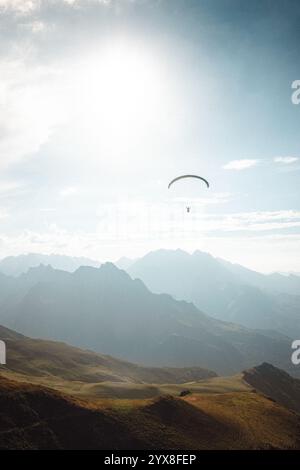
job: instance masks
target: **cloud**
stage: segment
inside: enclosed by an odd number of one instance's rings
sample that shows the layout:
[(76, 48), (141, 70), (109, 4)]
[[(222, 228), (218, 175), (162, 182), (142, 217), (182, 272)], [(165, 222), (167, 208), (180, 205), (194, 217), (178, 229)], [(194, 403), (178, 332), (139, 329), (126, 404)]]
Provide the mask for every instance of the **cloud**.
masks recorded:
[[(162, 248), (174, 249), (180, 247), (189, 251), (197, 249), (208, 251), (217, 256), (263, 271), (295, 271), (300, 272), (300, 259), (298, 255), (300, 247), (300, 233), (275, 233), (271, 231), (254, 231), (250, 234), (240, 228), (250, 223), (255, 230), (255, 224), (271, 224), (277, 222), (283, 224), (294, 218), (295, 223), (300, 220), (300, 212), (293, 211), (239, 213), (222, 216), (218, 214), (207, 216), (203, 214), (195, 220), (189, 216), (182, 218), (179, 224), (172, 229), (169, 225), (170, 219), (165, 219), (158, 223), (154, 231), (152, 221), (148, 220), (152, 230), (147, 232), (146, 219), (140, 220), (135, 208), (133, 212), (138, 216), (130, 230), (127, 225), (128, 232), (124, 234), (124, 229), (122, 216), (128, 216), (120, 211), (120, 219), (116, 218), (114, 231), (112, 233), (112, 219), (108, 221), (105, 231), (105, 217), (94, 231), (72, 230), (67, 230), (55, 224), (50, 224), (43, 230), (20, 230), (8, 234), (2, 230), (0, 234), (0, 257), (28, 252), (36, 252), (50, 254), (54, 252), (74, 256), (85, 256), (105, 261), (109, 259), (116, 259), (124, 254), (135, 257), (142, 255), (151, 250)], [(0, 217), (7, 217), (6, 213), (0, 209)], [(114, 217), (109, 209), (108, 217)], [(141, 209), (140, 216), (146, 216)]]
[(244, 159), (240, 160), (234, 160), (229, 162), (223, 166), (223, 169), (228, 170), (234, 170), (239, 171), (251, 168), (258, 165), (259, 161), (258, 159)]
[(73, 195), (77, 193), (78, 193), (79, 189), (77, 187), (71, 186), (69, 186), (64, 188), (60, 191), (60, 195), (63, 197), (68, 197)]
[(13, 11), (20, 14), (27, 14), (37, 9), (39, 6), (41, 2), (40, 0), (0, 0), (0, 11)]
[(8, 213), (6, 209), (0, 208), (0, 219), (3, 219), (8, 217)]
[[(261, 233), (250, 236), (244, 234), (236, 236), (215, 236), (210, 235), (202, 237), (200, 244), (198, 240), (194, 244), (195, 248), (210, 252), (216, 256), (261, 272), (290, 271), (300, 272), (300, 258), (297, 254), (300, 248), (300, 234), (292, 234), (278, 235)], [(189, 240), (188, 247), (191, 250), (191, 244)]]
[(176, 197), (175, 196), (174, 201), (180, 203), (186, 203), (193, 206), (199, 208), (197, 207), (212, 205), (226, 204), (230, 202), (234, 199), (233, 195), (230, 193), (213, 193), (208, 197), (196, 198), (180, 197)]
[(283, 210), (281, 211), (270, 211), (250, 212), (230, 214), (222, 216), (218, 222), (217, 229), (221, 229), (225, 231), (249, 231), (254, 232), (278, 230), (284, 230), (292, 228), (300, 227), (300, 211), (288, 210)]
[(34, 34), (37, 34), (45, 31), (49, 28), (48, 27), (45, 22), (36, 20), (31, 22), (19, 25), (22, 26), (30, 31)]
[(16, 181), (3, 181), (5, 182), (0, 181), (0, 194), (1, 194), (13, 191), (21, 187), (21, 183), (20, 183)]
[(284, 210), (280, 211), (271, 211), (249, 212), (222, 214), (199, 214), (197, 221), (193, 222), (196, 228), (208, 233), (229, 233), (250, 232), (248, 233), (271, 232), (276, 232), (280, 231), (284, 233), (288, 230), (293, 229), (299, 229), (300, 225), (300, 211), (288, 210)]
[[(263, 159), (242, 159), (240, 160), (234, 160), (229, 162), (223, 166), (223, 169), (228, 170), (234, 170), (239, 171), (248, 169), (257, 166)], [(299, 157), (287, 156), (278, 156), (271, 159), (264, 159), (264, 163), (267, 165), (271, 165), (273, 161), (274, 162), (283, 165), (291, 165), (299, 161), (300, 159)]]
[(275, 163), (278, 163), (287, 165), (292, 164), (299, 161), (299, 157), (284, 156), (286, 157), (278, 156), (280, 157), (275, 157), (274, 160)]
[(16, 58), (0, 61), (0, 74), (1, 78), (0, 89), (0, 153), (1, 157), (0, 168), (5, 167), (21, 159), (38, 151), (42, 145), (48, 141), (55, 128), (64, 121), (63, 92), (57, 79), (58, 73), (54, 68), (42, 66), (27, 65), (26, 58)]
[[(89, 4), (108, 5), (113, 1), (111, 0), (0, 0), (0, 14), (2, 9), (3, 12), (11, 12), (15, 13), (19, 15), (27, 15), (35, 12), (39, 10), (44, 6), (59, 5), (66, 5), (72, 7), (81, 6)], [(132, 2), (134, 0), (128, 0)]]
[(175, 237), (192, 237), (201, 234), (217, 234), (242, 233), (253, 234), (262, 232), (275, 233), (285, 233), (291, 230), (300, 230), (300, 211), (292, 210), (231, 213), (206, 213), (203, 201), (191, 203), (192, 209), (188, 215), (182, 202), (157, 204), (153, 205), (140, 203), (134, 204), (109, 204), (98, 209), (98, 228), (100, 236), (115, 241), (125, 238), (129, 240), (139, 239), (144, 241), (163, 238), (171, 240)]

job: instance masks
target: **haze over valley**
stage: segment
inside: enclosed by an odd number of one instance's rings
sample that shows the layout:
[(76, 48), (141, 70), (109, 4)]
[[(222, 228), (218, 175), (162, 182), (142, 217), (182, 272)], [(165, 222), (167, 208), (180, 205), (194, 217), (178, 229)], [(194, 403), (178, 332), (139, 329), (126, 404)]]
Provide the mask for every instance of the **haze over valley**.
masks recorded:
[[(264, 319), (255, 320), (249, 312), (252, 329), (237, 322), (218, 320), (195, 306), (189, 297), (176, 300), (170, 295), (165, 293), (153, 294), (140, 279), (134, 279), (111, 263), (104, 263), (98, 268), (83, 265), (73, 273), (54, 269), (49, 265), (34, 267), (17, 277), (0, 276), (0, 294), (1, 308), (0, 321), (4, 325), (28, 336), (63, 341), (73, 345), (116, 356), (120, 358), (153, 366), (184, 367), (198, 366), (211, 369), (218, 373), (225, 374), (235, 373), (264, 361), (270, 362), (297, 374), (297, 368), (292, 365), (290, 359), (291, 340), (285, 331), (277, 330), (274, 322), (269, 324), (263, 323)], [(199, 257), (197, 281), (199, 286), (197, 292), (203, 292), (203, 306), (210, 299), (218, 298), (219, 309), (214, 316), (218, 317), (218, 311), (226, 312), (228, 304), (233, 303), (226, 293), (221, 297), (225, 284), (217, 284), (218, 272), (209, 275), (209, 259), (216, 264), (220, 272), (226, 271), (222, 263), (202, 253), (205, 262), (197, 252), (194, 257)], [(156, 279), (163, 275), (165, 269), (176, 274), (174, 279), (189, 279), (188, 285), (192, 286), (193, 280), (190, 271), (184, 272), (184, 265), (164, 264), (164, 257), (194, 258), (180, 251), (149, 253), (150, 258), (158, 258), (158, 264), (152, 268)], [(230, 294), (238, 299), (242, 287), (235, 285), (229, 272)], [(258, 289), (253, 289), (253, 304), (266, 294)], [(245, 314), (252, 302), (247, 301), (240, 311)], [(143, 259), (130, 266), (130, 271), (142, 263)], [(264, 313), (271, 316), (271, 310)], [(180, 290), (177, 283), (174, 288)], [(209, 282), (212, 290), (208, 291)], [(258, 311), (255, 305), (254, 313)]]

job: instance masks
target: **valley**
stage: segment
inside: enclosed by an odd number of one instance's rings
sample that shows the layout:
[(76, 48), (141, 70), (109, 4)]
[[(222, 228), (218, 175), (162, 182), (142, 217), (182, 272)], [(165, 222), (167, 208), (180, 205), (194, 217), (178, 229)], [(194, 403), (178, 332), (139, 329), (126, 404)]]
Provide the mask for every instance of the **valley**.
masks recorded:
[(167, 294), (154, 294), (138, 279), (134, 280), (126, 273), (111, 263), (104, 263), (100, 268), (88, 267), (81, 267), (73, 273), (54, 269), (49, 266), (39, 266), (16, 278), (5, 276), (0, 277), (0, 321), (3, 325), (27, 336), (64, 342), (83, 349), (87, 349), (151, 367), (197, 367), (210, 369), (221, 375), (231, 375), (262, 362), (267, 361), (297, 376), (299, 370), (290, 362), (291, 348), (291, 339), (275, 331), (252, 329), (230, 322), (225, 322), (212, 317), (201, 311), (193, 304), (184, 300), (176, 300)]

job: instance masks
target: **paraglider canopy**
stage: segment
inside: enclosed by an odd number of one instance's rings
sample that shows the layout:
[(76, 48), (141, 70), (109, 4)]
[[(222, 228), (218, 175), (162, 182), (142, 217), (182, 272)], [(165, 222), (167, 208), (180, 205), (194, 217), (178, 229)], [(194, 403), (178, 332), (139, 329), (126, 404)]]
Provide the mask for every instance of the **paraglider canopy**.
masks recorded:
[[(202, 181), (206, 184), (207, 188), (209, 188), (209, 184), (207, 180), (204, 178), (200, 176), (196, 175), (183, 175), (175, 178), (169, 183), (168, 188), (169, 189), (173, 184), (174, 183), (179, 180), (183, 179), (190, 178), (198, 179)], [(191, 209), (191, 208), (189, 205), (187, 208), (186, 206), (187, 213), (190, 213)]]
[(183, 175), (175, 178), (169, 183), (168, 187), (169, 189), (172, 185), (174, 183), (179, 180), (187, 178), (195, 178), (203, 181), (207, 186), (207, 188), (209, 188), (209, 184), (207, 180), (200, 176), (196, 175)]

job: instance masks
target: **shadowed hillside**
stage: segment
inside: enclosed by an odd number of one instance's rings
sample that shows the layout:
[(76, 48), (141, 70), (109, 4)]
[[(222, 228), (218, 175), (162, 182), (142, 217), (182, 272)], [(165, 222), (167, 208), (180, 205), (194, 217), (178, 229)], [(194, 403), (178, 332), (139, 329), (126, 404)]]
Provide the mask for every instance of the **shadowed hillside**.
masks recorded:
[(273, 399), (280, 404), (290, 409), (300, 413), (300, 380), (292, 377), (284, 371), (275, 367), (270, 364), (265, 363), (261, 365), (248, 370), (243, 373), (243, 379), (257, 390)]
[[(27, 338), (1, 326), (0, 333), (8, 345), (8, 364), (1, 367), (0, 380), (0, 449), (198, 449), (291, 449), (300, 448), (300, 414), (296, 413), (299, 397), (299, 382), (284, 372), (266, 363), (233, 377), (216, 377), (213, 372), (199, 369), (176, 369), (150, 368), (139, 366), (107, 356), (81, 350), (62, 343)], [(185, 398), (178, 398), (183, 389), (190, 391)]]
[(0, 377), (0, 449), (108, 449), (137, 448), (141, 445), (138, 441), (128, 434), (126, 427), (111, 414), (103, 411), (97, 411), (87, 407), (83, 404), (58, 393), (52, 390), (27, 384), (18, 383)]
[(142, 384), (147, 383), (168, 383), (175, 384), (215, 377), (217, 373), (197, 367), (189, 368), (153, 368), (140, 366), (111, 357), (76, 348), (63, 343), (29, 338), (8, 329), (0, 326), (0, 338), (6, 342), (7, 350), (7, 364), (0, 369), (5, 374), (9, 373), (21, 375), (37, 380), (43, 378), (45, 382), (53, 380), (78, 381), (89, 383), (101, 382), (130, 383)]
[(19, 383), (0, 377), (0, 449), (158, 449), (268, 449), (273, 448), (290, 449), (299, 447), (300, 417), (261, 395), (250, 392), (206, 396), (194, 395), (184, 399), (165, 397), (124, 408), (100, 408), (90, 403), (72, 399), (67, 396), (42, 387)]

